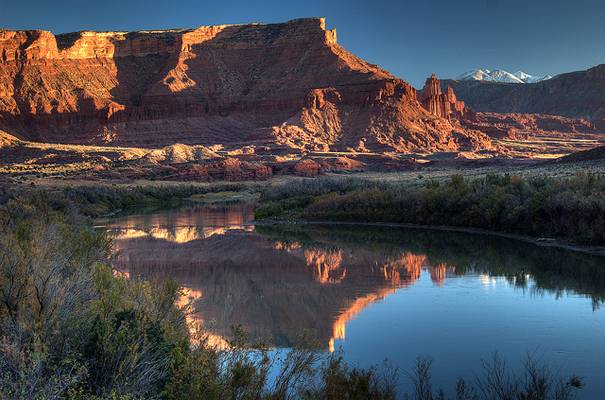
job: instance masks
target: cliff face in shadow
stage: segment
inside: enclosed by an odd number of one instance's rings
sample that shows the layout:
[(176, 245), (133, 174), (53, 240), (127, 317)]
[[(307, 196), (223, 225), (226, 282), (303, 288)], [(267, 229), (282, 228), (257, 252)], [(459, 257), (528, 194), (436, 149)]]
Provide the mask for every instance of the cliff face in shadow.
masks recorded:
[(491, 145), (486, 136), (429, 113), (418, 102), (415, 89), (405, 82), (349, 53), (337, 43), (335, 30), (327, 30), (323, 18), (308, 18), (277, 24), (221, 25), (182, 30), (130, 32), (81, 32), (57, 36), (45, 31), (0, 31), (0, 120), (10, 131), (27, 139), (58, 143), (111, 144), (159, 147), (176, 143), (236, 146), (253, 144), (284, 148), (325, 150), (329, 149), (410, 150), (449, 150), (485, 148)]

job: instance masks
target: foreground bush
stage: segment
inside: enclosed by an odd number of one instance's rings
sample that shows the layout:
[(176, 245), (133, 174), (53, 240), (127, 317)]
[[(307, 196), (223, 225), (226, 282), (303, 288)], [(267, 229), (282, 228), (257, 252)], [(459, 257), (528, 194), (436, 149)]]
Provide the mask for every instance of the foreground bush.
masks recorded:
[(336, 185), (329, 180), (312, 182), (304, 180), (266, 191), (256, 214), (258, 218), (292, 218), (296, 219), (362, 222), (384, 222), (467, 227), (553, 238), (561, 238), (570, 242), (593, 245), (605, 245), (605, 176), (588, 173), (580, 173), (571, 178), (524, 177), (505, 175), (488, 175), (483, 178), (466, 179), (459, 175), (452, 176), (448, 182), (431, 181), (419, 186), (400, 184), (389, 184), (352, 182), (348, 185), (341, 183)]

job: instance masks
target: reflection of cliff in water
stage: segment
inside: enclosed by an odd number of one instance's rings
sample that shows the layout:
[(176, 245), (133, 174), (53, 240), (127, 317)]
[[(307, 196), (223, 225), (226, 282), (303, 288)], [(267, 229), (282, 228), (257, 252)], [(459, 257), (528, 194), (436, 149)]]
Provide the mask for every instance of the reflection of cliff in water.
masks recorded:
[(458, 275), (470, 274), (506, 277), (511, 283), (520, 288), (531, 290), (536, 294), (546, 291), (560, 295), (567, 293), (573, 293), (585, 296), (591, 299), (594, 307), (599, 307), (605, 300), (605, 257), (580, 253), (552, 247), (541, 247), (528, 243), (494, 236), (455, 232), (421, 229), (342, 225), (338, 226), (316, 225), (312, 226), (257, 226), (256, 232), (270, 238), (285, 238), (302, 243), (321, 243), (326, 246), (345, 246), (365, 249), (376, 253), (389, 252), (394, 248), (425, 256), (427, 265), (432, 265), (431, 274), (434, 280), (439, 281), (438, 275), (443, 275), (443, 265)]
[(322, 342), (331, 345), (334, 339), (344, 339), (346, 323), (369, 304), (391, 294), (398, 288), (413, 284), (420, 276), (423, 266), (424, 257), (405, 252), (388, 255), (377, 255), (365, 250), (322, 248), (318, 246), (296, 246), (282, 247), (282, 242), (269, 240), (263, 236), (242, 231), (228, 231), (224, 235), (183, 243), (170, 242), (150, 236), (118, 239), (116, 246), (120, 254), (115, 264), (118, 268), (129, 272), (130, 276), (155, 277), (174, 277), (191, 293), (200, 295), (193, 298), (199, 319), (217, 335), (228, 336), (233, 324), (242, 324), (253, 339), (264, 339), (277, 346), (288, 346), (306, 330), (313, 330)]
[[(260, 226), (253, 232), (237, 229), (224, 229), (220, 235), (197, 235), (192, 240), (180, 241), (153, 234), (152, 229), (137, 229), (149, 233), (129, 236), (118, 230), (116, 246), (120, 253), (115, 266), (137, 276), (173, 277), (187, 288), (194, 303), (197, 317), (218, 337), (228, 337), (232, 325), (241, 324), (254, 339), (263, 339), (276, 346), (289, 346), (305, 330), (313, 330), (322, 342), (332, 348), (335, 339), (345, 338), (347, 323), (366, 307), (400, 289), (413, 285), (425, 271), (436, 285), (443, 285), (446, 279), (468, 273), (506, 277), (517, 286), (539, 293), (542, 289), (562, 293), (572, 291), (591, 297), (596, 306), (604, 300), (605, 272), (602, 259), (490, 237), (419, 230), (357, 227), (297, 226)], [(242, 220), (233, 227), (241, 227)]]

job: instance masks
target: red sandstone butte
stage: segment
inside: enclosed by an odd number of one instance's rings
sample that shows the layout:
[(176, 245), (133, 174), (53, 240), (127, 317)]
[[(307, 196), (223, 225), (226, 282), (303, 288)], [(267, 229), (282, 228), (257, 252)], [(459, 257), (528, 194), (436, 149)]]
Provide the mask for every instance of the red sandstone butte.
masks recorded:
[(81, 32), (58, 35), (45, 31), (0, 31), (0, 127), (24, 139), (55, 143), (104, 144), (156, 148), (177, 143), (207, 145), (223, 144), (227, 150), (249, 145), (306, 151), (319, 150), (395, 151), (399, 152), (477, 150), (491, 147), (490, 139), (479, 131), (468, 130), (449, 118), (449, 114), (463, 110), (452, 93), (423, 95), (420, 100), (414, 87), (386, 71), (351, 54), (338, 44), (335, 30), (326, 30), (324, 18), (309, 18), (274, 24), (222, 25), (179, 30), (128, 32)]

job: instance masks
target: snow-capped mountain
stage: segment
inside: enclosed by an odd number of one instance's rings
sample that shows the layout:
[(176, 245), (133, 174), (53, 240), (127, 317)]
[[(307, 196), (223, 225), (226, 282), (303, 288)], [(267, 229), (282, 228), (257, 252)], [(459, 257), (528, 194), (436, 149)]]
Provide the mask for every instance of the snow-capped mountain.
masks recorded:
[(504, 70), (500, 69), (491, 70), (487, 69), (478, 69), (469, 71), (457, 77), (456, 80), (479, 80), (492, 82), (515, 83), (534, 83), (553, 78), (549, 75), (543, 76), (536, 76), (528, 74), (522, 71), (519, 71), (514, 74)]
[(514, 75), (521, 80), (526, 83), (534, 83), (550, 79), (553, 77), (551, 75), (537, 76), (531, 75), (526, 73), (522, 71), (517, 71)]

